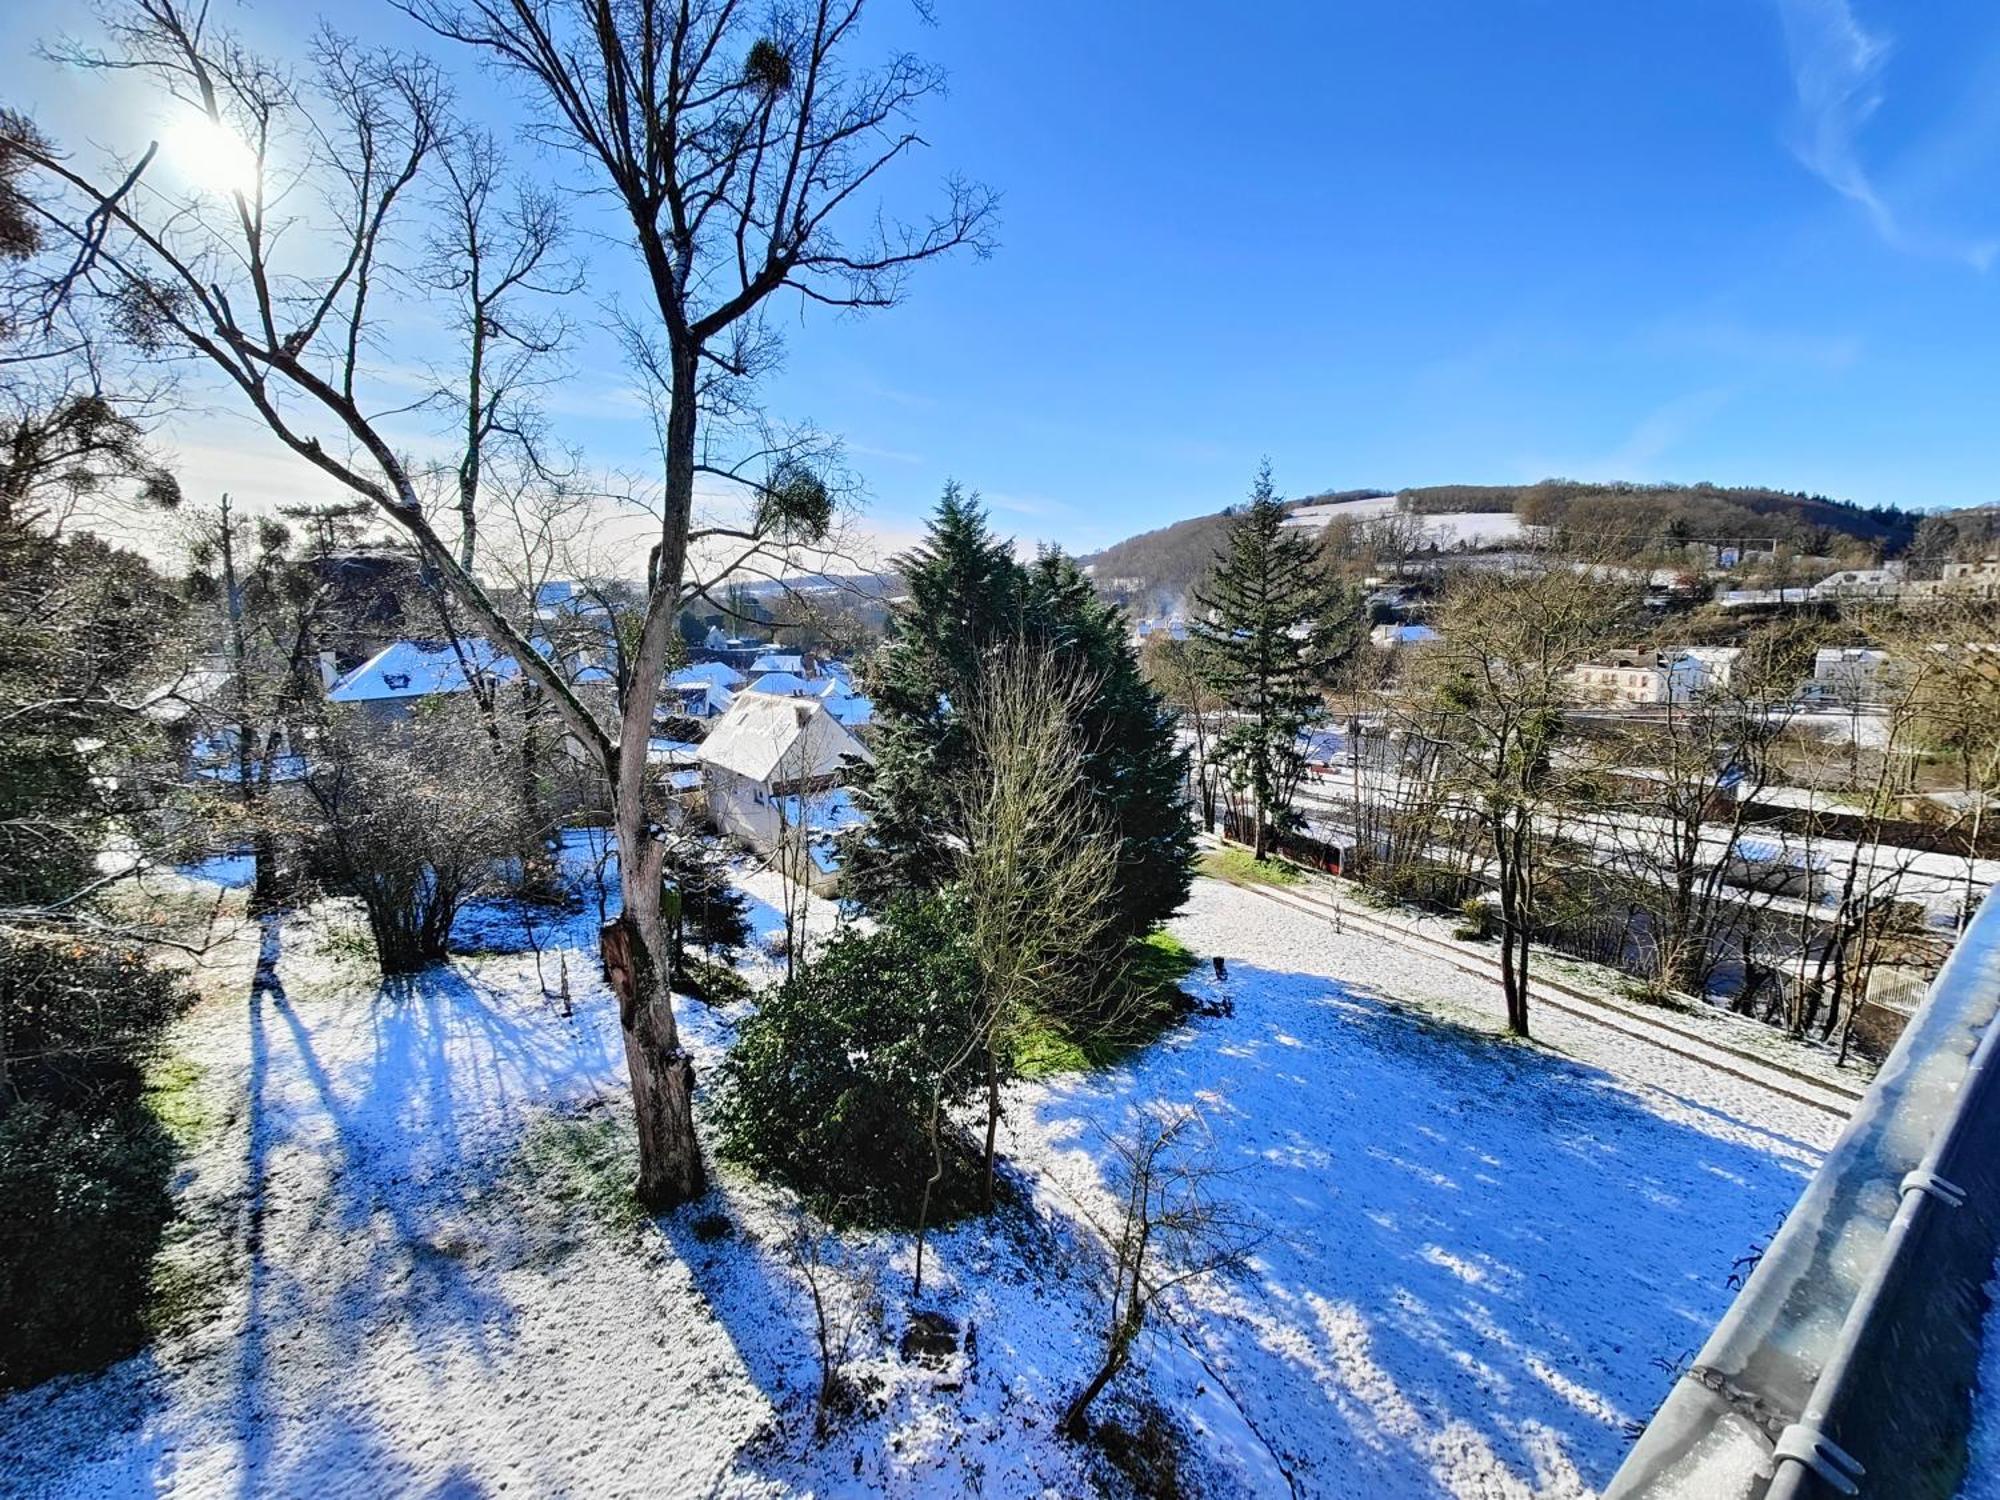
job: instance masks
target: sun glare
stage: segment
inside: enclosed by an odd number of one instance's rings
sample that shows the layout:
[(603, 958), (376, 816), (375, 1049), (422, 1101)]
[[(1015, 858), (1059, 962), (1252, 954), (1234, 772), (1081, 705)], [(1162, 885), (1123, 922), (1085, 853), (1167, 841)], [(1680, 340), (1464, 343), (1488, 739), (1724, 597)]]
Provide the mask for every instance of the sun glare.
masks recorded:
[(257, 158), (251, 147), (230, 129), (201, 115), (189, 115), (175, 122), (165, 133), (165, 147), (169, 162), (191, 185), (206, 192), (224, 193), (253, 190), (257, 179)]

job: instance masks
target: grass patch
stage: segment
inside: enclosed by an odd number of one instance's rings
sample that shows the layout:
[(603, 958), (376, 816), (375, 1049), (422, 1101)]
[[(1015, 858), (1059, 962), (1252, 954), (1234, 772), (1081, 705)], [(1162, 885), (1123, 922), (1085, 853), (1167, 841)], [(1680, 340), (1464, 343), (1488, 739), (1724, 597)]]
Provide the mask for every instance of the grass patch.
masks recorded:
[(1190, 1003), (1179, 984), (1196, 964), (1195, 955), (1172, 933), (1156, 931), (1131, 943), (1118, 984), (1122, 993), (1107, 1006), (1115, 1019), (1103, 1026), (1080, 1027), (1048, 1018), (1038, 1018), (1015, 1037), (1012, 1054), (1015, 1069), (1022, 1077), (1035, 1078), (1105, 1067), (1149, 1043), (1187, 1013)]
[(206, 1075), (202, 1066), (187, 1057), (171, 1056), (156, 1060), (147, 1070), (142, 1093), (142, 1101), (174, 1139), (183, 1152), (193, 1151), (213, 1132), (216, 1123), (213, 1110), (201, 1087)]
[(755, 990), (749, 981), (729, 965), (691, 956), (684, 961), (679, 979), (679, 989), (712, 1006), (725, 1006), (754, 998)]
[(638, 1169), (636, 1139), (624, 1120), (601, 1115), (591, 1118), (549, 1116), (536, 1121), (526, 1132), (519, 1159), (521, 1168), (543, 1200), (567, 1209), (581, 1210), (616, 1232), (636, 1233), (649, 1217), (633, 1192)]
[(1302, 868), (1282, 858), (1256, 859), (1249, 850), (1229, 846), (1203, 852), (1197, 868), (1200, 874), (1241, 886), (1263, 885), (1284, 887), (1298, 884), (1305, 878)]

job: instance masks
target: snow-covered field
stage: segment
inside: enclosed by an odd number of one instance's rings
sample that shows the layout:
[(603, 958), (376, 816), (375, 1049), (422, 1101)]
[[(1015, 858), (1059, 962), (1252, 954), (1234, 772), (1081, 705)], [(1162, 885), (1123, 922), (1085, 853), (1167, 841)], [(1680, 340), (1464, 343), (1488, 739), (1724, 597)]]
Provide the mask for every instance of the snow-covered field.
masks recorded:
[[(1424, 514), (1419, 517), (1424, 543), (1440, 550), (1493, 548), (1519, 542), (1527, 531), (1513, 511), (1497, 512), (1459, 512)], [(1288, 514), (1285, 524), (1289, 526), (1323, 528), (1337, 520), (1372, 521), (1398, 512), (1400, 502), (1393, 496), (1300, 506)]]
[[(1786, 1211), (1832, 1132), (1817, 1113), (1580, 1021), (1544, 1014), (1535, 1048), (1491, 1036), (1498, 997), (1454, 969), (1205, 880), (1175, 928), (1198, 953), (1227, 955), (1233, 1016), (1197, 1019), (1116, 1070), (1012, 1089), (1004, 1139), (1029, 1211), (937, 1235), (924, 1301), (969, 1328), (968, 1348), (934, 1366), (895, 1352), (910, 1313), (906, 1239), (851, 1237), (835, 1259), (836, 1301), (866, 1308), (850, 1369), (871, 1396), (821, 1447), (810, 1441), (814, 1341), (787, 1208), (776, 1195), (727, 1175), (708, 1201), (655, 1221), (622, 1222), (531, 1143), (609, 1142), (613, 1169), (629, 1135), (616, 1022), (587, 956), (572, 954), (573, 1017), (542, 993), (532, 955), (475, 955), (393, 989), (378, 986), (322, 920), (286, 924), (268, 983), (211, 999), (182, 1029), (214, 1115), (181, 1185), (192, 1234), (180, 1250), (205, 1270), (209, 1306), (146, 1353), (99, 1375), (51, 1383), (0, 1402), (0, 1492), (42, 1495), (1076, 1495), (1103, 1475), (1052, 1430), (1063, 1403), (1090, 1370), (1099, 1326), (1091, 1220), (1109, 1219), (1106, 1135), (1155, 1102), (1195, 1103), (1208, 1121), (1227, 1193), (1263, 1227), (1248, 1269), (1179, 1293), (1174, 1319), (1141, 1347), (1139, 1379), (1187, 1427), (1198, 1478), (1213, 1492), (1402, 1497), (1590, 1494), (1728, 1301), (1730, 1268)], [(686, 1003), (687, 1037), (706, 1076), (728, 1043), (731, 1017)], [(778, 924), (771, 878), (750, 876), (762, 929)], [(569, 922), (557, 940), (584, 946), (595, 914)]]

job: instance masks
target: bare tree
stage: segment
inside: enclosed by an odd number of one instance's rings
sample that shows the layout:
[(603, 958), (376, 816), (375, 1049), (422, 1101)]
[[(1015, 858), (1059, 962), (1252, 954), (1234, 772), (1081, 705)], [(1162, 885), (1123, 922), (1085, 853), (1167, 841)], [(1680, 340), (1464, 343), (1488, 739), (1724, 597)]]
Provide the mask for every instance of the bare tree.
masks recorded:
[(1755, 898), (1730, 886), (1729, 876), (1741, 842), (1754, 827), (1751, 811), (1774, 776), (1773, 751), (1789, 727), (1797, 674), (1790, 654), (1768, 640), (1747, 646), (1723, 681), (1719, 676), (1688, 695), (1674, 694), (1639, 721), (1606, 732), (1599, 744), (1609, 770), (1602, 807), (1587, 815), (1614, 836), (1607, 862), (1637, 894), (1647, 918), (1653, 980), (1665, 990), (1701, 993), (1736, 927), (1750, 915), (1743, 908)]
[(1103, 956), (1102, 937), (1114, 921), (1119, 842), (1092, 805), (1076, 725), (1081, 703), (1093, 693), (1093, 683), (1043, 650), (1024, 645), (1007, 650), (993, 663), (990, 684), (968, 713), (969, 769), (956, 797), (957, 887), (968, 907), (967, 941), (981, 972), (983, 1019), (976, 1032), (984, 1057), (988, 1113), (984, 1150), (985, 1202), (992, 1205), (1001, 1084), (1020, 1027), (1036, 1020), (1081, 1021), (1083, 999), (1103, 991), (1087, 967)]
[(1498, 887), (1503, 986), (1509, 1031), (1527, 1035), (1529, 950), (1535, 927), (1541, 827), (1548, 816), (1575, 797), (1578, 766), (1564, 755), (1563, 735), (1575, 692), (1569, 675), (1591, 650), (1604, 642), (1623, 605), (1621, 591), (1582, 572), (1555, 565), (1526, 575), (1466, 571), (1455, 580), (1442, 611), (1442, 640), (1427, 648), (1417, 683), (1440, 727), (1441, 785), (1449, 797), (1475, 809)]
[(823, 1443), (829, 1434), (832, 1418), (850, 1406), (855, 1392), (843, 1371), (865, 1326), (879, 1326), (883, 1310), (873, 1270), (848, 1251), (835, 1236), (817, 1226), (800, 1211), (791, 1224), (784, 1243), (786, 1259), (801, 1281), (811, 1310), (819, 1375), (814, 1404), (814, 1440)]
[(1140, 653), (1141, 668), (1169, 707), (1179, 715), (1181, 727), (1190, 738), (1202, 828), (1213, 829), (1216, 819), (1219, 786), (1223, 780), (1223, 769), (1217, 762), (1218, 739), (1227, 719), (1227, 703), (1210, 685), (1189, 643), (1162, 631), (1148, 637)]
[(1113, 1183), (1120, 1194), (1120, 1216), (1115, 1226), (1102, 1232), (1109, 1250), (1105, 1342), (1098, 1368), (1066, 1407), (1058, 1429), (1074, 1441), (1088, 1436), (1088, 1408), (1130, 1361), (1133, 1348), (1161, 1300), (1178, 1287), (1240, 1264), (1257, 1237), (1249, 1217), (1217, 1196), (1214, 1186), (1226, 1174), (1206, 1154), (1206, 1123), (1192, 1107), (1162, 1107), (1142, 1116), (1133, 1132), (1112, 1137)]
[(544, 472), (544, 420), (531, 398), (550, 377), (549, 364), (569, 332), (559, 303), (582, 285), (580, 272), (559, 260), (566, 227), (561, 200), (547, 188), (506, 181), (504, 158), (490, 133), (463, 127), (442, 138), (435, 153), (438, 203), (426, 257), (418, 271), (451, 305), (461, 356), (456, 370), (442, 372), (436, 399), (452, 414), (461, 450), (450, 477), (458, 528), (458, 560), (466, 573), (473, 573), (483, 506), (482, 482), (499, 446), (531, 477)]
[[(398, 526), (479, 627), (537, 683), (573, 740), (611, 784), (623, 911), (604, 933), (606, 968), (617, 990), (638, 1122), (641, 1199), (661, 1207), (699, 1195), (706, 1183), (692, 1119), (693, 1072), (673, 1015), (661, 911), (661, 861), (647, 748), (691, 558), (705, 543), (741, 554), (811, 542), (828, 522), (834, 494), (791, 444), (759, 441), (752, 387), (777, 354), (762, 308), (780, 288), (847, 310), (891, 306), (915, 265), (959, 247), (986, 248), (995, 204), (989, 192), (954, 181), (940, 215), (909, 227), (878, 216), (864, 241), (840, 238), (881, 172), (920, 144), (909, 117), (942, 84), (938, 73), (906, 55), (873, 70), (846, 65), (861, 7), (788, 5), (753, 14), (729, 0), (663, 10), (574, 0), (415, 0), (406, 9), (438, 33), (468, 43), (522, 82), (555, 146), (575, 152), (627, 212), (654, 304), (652, 321), (626, 320), (627, 347), (663, 409), (659, 519), (616, 729), (601, 724), (555, 664), (504, 614), (427, 511), (423, 484), (368, 394), (377, 361), (397, 340), (390, 295), (402, 222), (421, 213), (420, 183), (455, 137), (443, 81), (433, 65), (321, 35), (303, 74), (261, 59), (186, 0), (132, 0), (114, 14), (109, 55), (70, 50), (76, 62), (135, 70), (244, 148), (248, 170), (225, 193), (175, 196), (149, 178), (154, 149), (87, 173), (45, 141), (10, 141), (10, 149), (60, 201), (29, 201), (39, 224), (75, 249), (50, 297), (84, 284), (115, 307), (125, 335), (144, 349), (198, 358), (295, 454)], [(748, 486), (749, 515), (704, 529), (692, 526), (697, 473)]]

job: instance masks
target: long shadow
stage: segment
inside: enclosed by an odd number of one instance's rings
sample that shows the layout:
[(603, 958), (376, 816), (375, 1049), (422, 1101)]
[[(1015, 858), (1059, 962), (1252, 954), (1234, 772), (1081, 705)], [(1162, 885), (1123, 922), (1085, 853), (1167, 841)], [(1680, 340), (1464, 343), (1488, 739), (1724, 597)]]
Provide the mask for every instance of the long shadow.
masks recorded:
[(1673, 1377), (1663, 1366), (1696, 1346), (1727, 1303), (1729, 1264), (1801, 1191), (1807, 1168), (1746, 1143), (1655, 1114), (1604, 1070), (1422, 1015), (1326, 977), (1232, 965), (1233, 1018), (1190, 1026), (1114, 1075), (1082, 1078), (1051, 1092), (1036, 1108), (1041, 1127), (1059, 1142), (1084, 1142), (1158, 1097), (1197, 1104), (1209, 1118), (1223, 1160), (1239, 1171), (1223, 1190), (1251, 1206), (1273, 1229), (1247, 1280), (1190, 1296), (1207, 1354), (1232, 1372), (1261, 1426), (1326, 1466), (1305, 1485), (1344, 1494), (1358, 1481), (1398, 1495), (1571, 1482), (1601, 1485), (1623, 1454), (1626, 1421), (1644, 1417)]
[(289, 1007), (278, 967), (282, 952), (282, 917), (270, 911), (260, 917), (259, 954), (247, 1002), (248, 1062), (243, 1102), (247, 1122), (241, 1245), (247, 1260), (247, 1292), (241, 1340), (236, 1356), (237, 1410), (243, 1435), (240, 1495), (254, 1496), (264, 1492), (272, 1447), (272, 1424), (264, 1407), (269, 1379), (266, 1324), (270, 1271), (264, 1244), (273, 1126), (266, 1098), (269, 1068), (269, 1043), (266, 1031), (266, 1009)]
[[(338, 1368), (358, 1368), (379, 1339), (405, 1339), (434, 1384), (465, 1379), (463, 1353), (491, 1380), (504, 1364), (518, 1325), (512, 1304), (479, 1262), (508, 1254), (511, 1229), (467, 1196), (511, 1148), (521, 1106), (606, 1071), (610, 1060), (568, 1027), (535, 1026), (506, 1013), (497, 997), (449, 966), (381, 985), (371, 997), (300, 1008), (287, 1002), (273, 962), (262, 966), (251, 1016), (249, 1306), (236, 1366), (244, 1435), (240, 1491), (245, 1497), (307, 1486), (314, 1456), (290, 1451), (291, 1471), (279, 1472), (273, 1456), (286, 1397), (275, 1361), (305, 1357)], [(397, 1442), (392, 1412), (379, 1416), (359, 1397), (320, 1419), (358, 1473)], [(278, 1204), (269, 1245), (263, 1227), (273, 1146), (288, 1141), (310, 1160), (313, 1179), (296, 1198)], [(344, 1035), (334, 1064), (322, 1059), (323, 1036), (365, 1026), (365, 1048)], [(477, 1119), (463, 1118), (464, 1100), (478, 1100)]]

